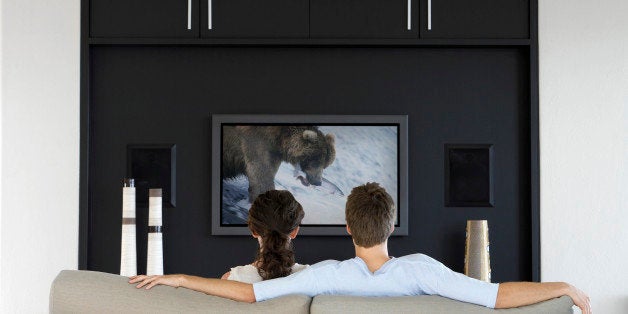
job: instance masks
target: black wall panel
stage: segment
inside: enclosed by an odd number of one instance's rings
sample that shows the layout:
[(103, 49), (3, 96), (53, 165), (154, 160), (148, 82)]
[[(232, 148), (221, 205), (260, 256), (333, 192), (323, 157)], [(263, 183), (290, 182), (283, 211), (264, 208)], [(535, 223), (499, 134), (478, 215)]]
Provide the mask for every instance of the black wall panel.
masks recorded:
[(408, 6), (408, 0), (310, 0), (310, 37), (315, 38), (418, 38), (418, 2), (413, 0)]
[(232, 38), (309, 38), (309, 0), (213, 0), (211, 1), (200, 1), (201, 15), (201, 37)]
[[(256, 113), (275, 114), (409, 114), (409, 236), (391, 238), (390, 255), (399, 256), (416, 252), (427, 253), (457, 271), (463, 270), (466, 219), (489, 219), (493, 281), (532, 280), (532, 259), (530, 194), (529, 61), (528, 48), (410, 48), (234, 47), (100, 47), (91, 48), (90, 87), (90, 221), (87, 269), (117, 273), (119, 268), (121, 200), (121, 180), (126, 174), (127, 144), (177, 144), (177, 207), (164, 209), (165, 272), (217, 277), (233, 266), (251, 262), (258, 242), (249, 237), (210, 236), (210, 114)], [(494, 203), (492, 208), (466, 207), (444, 207), (444, 146), (447, 142), (493, 144)], [(324, 259), (346, 259), (354, 255), (350, 237), (301, 237), (295, 240), (298, 262), (311, 263)], [(138, 208), (140, 272), (145, 270), (145, 241), (146, 208)]]
[(420, 0), (422, 13), (419, 20), (421, 25), (420, 38), (530, 38), (530, 0), (477, 0), (473, 1), (463, 0), (432, 0), (430, 8), (428, 0)]
[(155, 38), (162, 37), (193, 38), (199, 36), (198, 25), (198, 1), (146, 0), (83, 0), (82, 7), (89, 7), (89, 24), (83, 23), (82, 28), (89, 26), (90, 37), (151, 37)]

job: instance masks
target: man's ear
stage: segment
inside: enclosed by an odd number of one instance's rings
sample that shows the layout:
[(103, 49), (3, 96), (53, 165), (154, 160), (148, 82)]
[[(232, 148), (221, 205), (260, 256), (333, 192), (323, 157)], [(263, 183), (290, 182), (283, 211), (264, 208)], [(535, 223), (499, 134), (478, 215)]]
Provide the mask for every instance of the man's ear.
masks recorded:
[(395, 227), (394, 222), (391, 227), (391, 230), (389, 236), (392, 235), (393, 231), (394, 233)]
[(299, 226), (296, 227), (298, 228), (295, 228), (291, 233), (290, 231), (289, 237), (292, 239), (296, 238), (297, 235), (299, 231)]
[(346, 230), (349, 235), (352, 235), (350, 228), (347, 224), (346, 226)]

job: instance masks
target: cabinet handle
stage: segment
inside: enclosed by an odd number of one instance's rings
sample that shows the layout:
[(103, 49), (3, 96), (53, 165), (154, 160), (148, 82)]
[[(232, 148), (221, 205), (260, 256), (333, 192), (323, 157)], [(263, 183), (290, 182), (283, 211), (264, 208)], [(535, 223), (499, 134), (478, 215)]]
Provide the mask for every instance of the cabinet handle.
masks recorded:
[(211, 30), (212, 30), (212, 0), (207, 0), (208, 10), (208, 29)]
[(432, 0), (427, 0), (427, 30), (431, 30), (432, 28)]
[(190, 30), (191, 30), (192, 18), (192, 0), (188, 0), (187, 13), (187, 29)]
[(407, 29), (410, 30), (411, 30), (412, 10), (411, 4), (412, 0), (407, 0)]

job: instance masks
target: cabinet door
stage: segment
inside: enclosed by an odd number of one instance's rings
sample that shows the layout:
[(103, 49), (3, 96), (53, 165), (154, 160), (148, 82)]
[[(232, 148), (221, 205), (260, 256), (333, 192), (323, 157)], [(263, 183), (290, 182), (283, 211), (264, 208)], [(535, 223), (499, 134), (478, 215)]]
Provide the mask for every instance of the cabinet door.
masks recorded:
[(198, 37), (198, 13), (197, 0), (90, 0), (90, 37)]
[(417, 25), (418, 17), (417, 0), (310, 0), (310, 31), (311, 37), (320, 38), (418, 38)]
[(309, 34), (309, 0), (201, 0), (201, 37), (264, 38), (307, 38)]
[(421, 0), (421, 37), (426, 38), (529, 38), (529, 0)]

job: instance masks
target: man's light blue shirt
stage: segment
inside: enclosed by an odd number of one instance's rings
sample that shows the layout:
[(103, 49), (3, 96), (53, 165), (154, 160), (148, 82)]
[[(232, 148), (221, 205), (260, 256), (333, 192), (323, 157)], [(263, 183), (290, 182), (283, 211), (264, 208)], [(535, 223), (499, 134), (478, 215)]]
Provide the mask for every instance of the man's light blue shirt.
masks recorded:
[(461, 301), (485, 306), (493, 309), (497, 298), (498, 284), (489, 283), (474, 279), (453, 271), (431, 257), (421, 254), (413, 254), (397, 258), (392, 258), (384, 264), (375, 272), (370, 272), (364, 261), (358, 257), (343, 261), (328, 260), (315, 264), (304, 270), (286, 277), (254, 283), (253, 287), (256, 301), (261, 301), (289, 294), (304, 294), (311, 297), (322, 294), (330, 294), (360, 296), (402, 296), (425, 295), (438, 295)]

